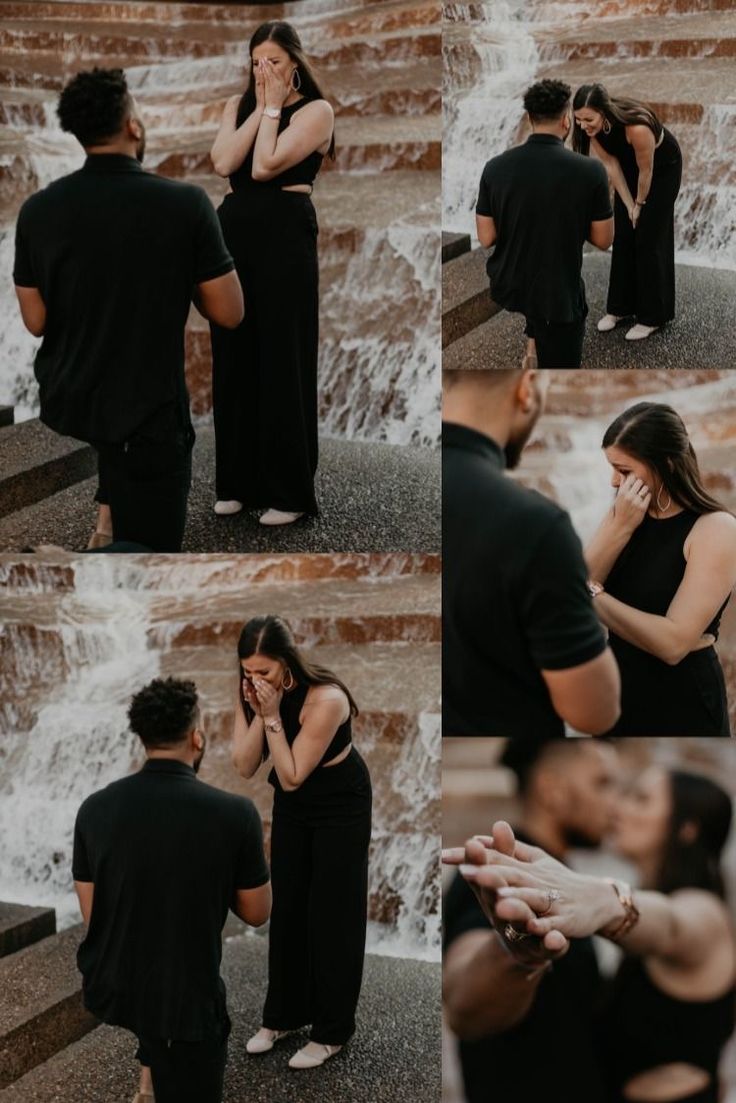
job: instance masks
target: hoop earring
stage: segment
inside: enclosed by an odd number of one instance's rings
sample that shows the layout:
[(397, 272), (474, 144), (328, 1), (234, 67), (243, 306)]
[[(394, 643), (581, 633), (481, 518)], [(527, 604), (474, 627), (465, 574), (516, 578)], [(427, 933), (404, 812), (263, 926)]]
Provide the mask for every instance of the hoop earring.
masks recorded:
[(285, 674), (282, 680), (282, 687), (285, 692), (289, 692), (294, 688), (296, 684), (296, 680), (290, 668), (287, 668), (286, 673), (289, 677), (290, 681), (287, 685), (286, 678)]
[(606, 118), (603, 124), (603, 130), (606, 135), (610, 134), (612, 127), (610, 120)]
[(660, 513), (666, 512), (670, 507), (672, 503), (671, 496), (668, 491), (668, 501), (666, 506), (663, 506), (660, 501), (660, 497), (665, 484), (661, 484), (657, 494), (656, 502), (657, 508)]
[[(295, 68), (292, 73), (291, 82), (290, 82), (292, 90), (296, 92), (300, 90), (302, 82), (300, 72), (299, 74), (298, 68)], [(297, 83), (293, 82), (295, 77), (297, 78)]]

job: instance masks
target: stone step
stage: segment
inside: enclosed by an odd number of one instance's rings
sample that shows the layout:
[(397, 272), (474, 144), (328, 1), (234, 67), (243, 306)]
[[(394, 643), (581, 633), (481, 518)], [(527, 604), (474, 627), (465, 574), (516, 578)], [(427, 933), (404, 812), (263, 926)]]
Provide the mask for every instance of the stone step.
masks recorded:
[(0, 961), (0, 990), (5, 994), (0, 1006), (0, 1089), (7, 1087), (26, 1073), (83, 1036), (96, 1025), (96, 1021), (82, 1006), (81, 990), (75, 957), (82, 930), (81, 925), (42, 940)]
[(13, 954), (55, 933), (56, 929), (56, 915), (53, 909), (30, 906), (0, 901), (0, 959)]
[[(215, 500), (213, 432), (210, 427), (201, 427), (195, 447), (193, 479), (183, 551), (198, 553), (228, 552), (297, 553), (353, 553), (357, 547), (366, 552), (384, 553), (400, 548), (408, 552), (435, 552), (439, 551), (440, 467), (437, 449), (323, 438), (316, 484), (321, 515), (276, 532), (258, 524), (258, 514), (250, 512), (227, 518), (216, 518), (211, 511)], [(0, 519), (0, 552), (52, 544), (77, 550), (85, 547), (94, 526), (95, 509), (93, 497), (97, 480), (91, 479)], [(392, 487), (390, 501), (386, 496), (386, 486)]]
[(89, 445), (58, 435), (37, 420), (5, 427), (0, 434), (0, 517), (26, 508), (89, 477), (96, 469), (95, 454)]
[[(587, 373), (552, 369), (552, 379), (545, 408), (545, 416), (572, 415), (587, 417), (619, 412), (624, 402), (637, 400), (642, 392), (642, 378), (640, 370), (620, 369), (614, 372)], [(660, 369), (652, 368), (647, 371), (646, 386), (647, 393), (659, 393), (664, 400), (665, 392), (673, 392), (672, 401), (676, 398), (676, 392), (704, 386), (730, 377), (730, 370), (702, 369), (695, 374), (687, 369)], [(724, 414), (731, 420), (733, 408), (729, 404)], [(714, 415), (709, 412), (708, 419), (712, 420)]]
[(594, 27), (585, 24), (570, 28), (564, 26), (541, 32), (539, 36), (542, 62), (554, 60), (555, 56), (569, 61), (616, 58), (617, 64), (624, 59), (647, 58), (698, 58), (708, 66), (714, 58), (727, 58), (736, 56), (736, 11), (724, 11), (720, 13), (689, 13), (663, 20), (657, 15), (646, 17), (639, 16), (601, 21)]
[[(620, 326), (611, 334), (598, 333), (595, 323), (604, 313), (611, 258), (599, 252), (584, 254), (583, 270), (590, 312), (583, 349), (583, 368), (726, 368), (732, 364), (732, 339), (723, 331), (718, 319), (728, 315), (736, 290), (736, 272), (679, 264), (676, 269), (678, 307), (677, 319), (647, 341), (625, 342), (624, 335), (628, 326)], [(523, 317), (506, 311), (496, 313), (491, 322), (487, 317), (474, 325), (469, 324), (473, 316), (473, 294), (480, 296), (482, 290), (482, 272), (470, 273), (466, 284), (464, 314), (460, 307), (460, 336), (468, 335), (485, 320), (482, 331), (468, 336), (466, 343), (457, 347), (452, 345), (443, 354), (443, 367), (480, 366), (512, 367), (520, 363), (525, 343)]]
[[(299, 1103), (323, 1103), (345, 1099), (347, 1089), (351, 1103), (375, 1103), (379, 1100), (414, 1099), (439, 1099), (441, 1088), (440, 1002), (441, 982), (439, 963), (367, 955), (361, 999), (358, 1006), (356, 1034), (340, 1056), (323, 1067), (317, 1077), (302, 1077), (297, 1088)], [(225, 1084), (224, 1103), (241, 1103), (245, 1096), (253, 1101), (296, 1099), (285, 1093), (285, 1064), (288, 1056), (306, 1041), (306, 1036), (295, 1037), (285, 1052), (279, 1049), (256, 1060), (245, 1053), (245, 1041), (258, 1029), (267, 975), (267, 939), (255, 934), (228, 940), (224, 946), (223, 969), (233, 1026)], [(6, 1103), (48, 1103), (52, 1100), (75, 1100), (81, 1103), (117, 1103), (132, 1097), (136, 1089), (135, 1043), (130, 1033), (104, 1025), (18, 1080), (5, 1094)]]
[(451, 233), (442, 231), (442, 262), (443, 264), (460, 256), (470, 251), (470, 235), (459, 233)]
[[(650, 105), (667, 125), (674, 125), (679, 122), (700, 123), (711, 104), (736, 104), (736, 95), (731, 78), (733, 71), (733, 62), (726, 58), (717, 58), (704, 64), (700, 59), (684, 59), (669, 68), (674, 71), (663, 71), (663, 63), (650, 59), (636, 61), (625, 59), (605, 74), (605, 85), (613, 95), (634, 96)], [(601, 70), (591, 66), (590, 60), (577, 60), (563, 64), (544, 65), (539, 71), (538, 78), (564, 79), (575, 88), (601, 79)]]
[(487, 321), (492, 315), (494, 306), (490, 296), (488, 280), (485, 268), (487, 253), (483, 248), (476, 247), (445, 263), (442, 268), (442, 344), (444, 349)]
[[(381, 722), (385, 739), (398, 739), (407, 719), (415, 723), (417, 714), (439, 714), (439, 592), (436, 588), (434, 640), (426, 643), (426, 634), (396, 642), (386, 642), (381, 636), (374, 642), (309, 643), (304, 650), (311, 660), (335, 672), (350, 689), (361, 711), (354, 725), (357, 733), (365, 722)], [(222, 639), (216, 645), (174, 646), (163, 656), (162, 671), (165, 675), (193, 678), (200, 689), (207, 733), (216, 732), (216, 738), (230, 740), (237, 666), (234, 660), (237, 636), (249, 615), (257, 615), (267, 607), (254, 598), (250, 607), (243, 606), (240, 619), (234, 617), (232, 626), (224, 625)], [(289, 598), (287, 593), (274, 608), (287, 610)], [(401, 583), (392, 580), (392, 589), (401, 600)]]
[[(441, 118), (437, 115), (404, 117), (394, 116), (347, 116), (340, 119), (336, 128), (336, 160), (325, 159), (322, 171), (377, 173), (383, 171), (416, 169), (426, 171), (439, 170), (441, 162)], [(206, 128), (194, 133), (189, 131), (167, 134), (151, 132), (146, 164), (161, 175), (188, 179), (193, 175), (211, 172), (210, 152), (216, 133), (216, 128)]]

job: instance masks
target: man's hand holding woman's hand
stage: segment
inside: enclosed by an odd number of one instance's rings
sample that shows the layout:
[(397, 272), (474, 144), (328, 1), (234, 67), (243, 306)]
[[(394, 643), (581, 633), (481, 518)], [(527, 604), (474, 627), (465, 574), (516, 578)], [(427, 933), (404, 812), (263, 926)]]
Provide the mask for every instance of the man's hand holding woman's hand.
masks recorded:
[[(494, 856), (507, 857), (514, 861), (515, 850), (524, 845), (517, 842), (509, 825), (501, 820), (493, 826), (493, 836), (477, 836), (467, 841), (464, 847), (443, 849), (442, 859), (444, 863), (459, 866), (461, 874), (473, 889), (486, 916), (497, 932), (507, 950), (519, 964), (532, 968), (557, 960), (569, 950), (569, 940), (557, 930), (550, 929), (542, 935), (533, 935), (526, 929), (527, 905), (514, 900), (504, 899), (503, 891), (514, 883), (514, 873), (494, 862)], [(523, 934), (518, 940), (508, 938), (509, 927)]]

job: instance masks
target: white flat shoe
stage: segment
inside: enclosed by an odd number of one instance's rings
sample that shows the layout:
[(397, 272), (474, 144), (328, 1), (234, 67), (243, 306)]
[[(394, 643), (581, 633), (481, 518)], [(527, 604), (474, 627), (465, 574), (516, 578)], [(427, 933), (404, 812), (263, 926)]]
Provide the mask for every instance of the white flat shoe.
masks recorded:
[(276, 1042), (282, 1039), (293, 1031), (277, 1031), (262, 1027), (246, 1044), (246, 1051), (250, 1054), (258, 1054), (267, 1052), (271, 1050)]
[(242, 502), (235, 500), (219, 500), (215, 502), (214, 510), (215, 514), (222, 516), (236, 514), (243, 510), (243, 506)]
[(293, 523), (305, 515), (303, 512), (295, 512), (283, 511), (275, 509), (268, 509), (260, 518), (261, 525), (273, 526), (284, 525)]
[(621, 316), (616, 316), (611, 314), (607, 314), (598, 321), (597, 326), (598, 331), (603, 332), (607, 332), (613, 330), (621, 319)]
[(626, 333), (625, 338), (630, 341), (646, 339), (652, 334), (660, 328), (657, 326), (648, 326), (640, 324), (636, 324)]
[(289, 1067), (296, 1069), (314, 1068), (320, 1066), (344, 1047), (340, 1046), (332, 1046), (313, 1042), (309, 1042), (306, 1046), (296, 1052), (288, 1062)]

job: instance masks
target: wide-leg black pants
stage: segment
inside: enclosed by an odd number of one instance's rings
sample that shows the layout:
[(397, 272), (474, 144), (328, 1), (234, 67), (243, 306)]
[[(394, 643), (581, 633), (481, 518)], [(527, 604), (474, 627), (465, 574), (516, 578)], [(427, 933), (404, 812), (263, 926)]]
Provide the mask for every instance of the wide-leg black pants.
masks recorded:
[(233, 257), (244, 292), (245, 313), (243, 322), (234, 331), (211, 325), (213, 364), (213, 406), (216, 441), (216, 492), (219, 500), (239, 500), (248, 508), (269, 508), (308, 513), (318, 512), (313, 483), (318, 463), (317, 404), (318, 311), (317, 221), (310, 195), (260, 185), (227, 195), (218, 212), (226, 243)]
[(276, 792), (271, 837), (271, 868), (273, 901), (269, 935), (269, 983), (262, 1024), (272, 1030), (296, 1029), (311, 1024), (310, 1039), (322, 1044), (343, 1045), (355, 1031), (355, 1013), (361, 987), (366, 937), (368, 852), (371, 828), (371, 787), (367, 767), (354, 747), (346, 759), (337, 766), (318, 768), (301, 789), (292, 793)]
[[(650, 191), (635, 230), (618, 193), (614, 205), (614, 237), (607, 307), (607, 312), (622, 317), (635, 316), (638, 323), (650, 326), (661, 326), (673, 319), (675, 314), (674, 206), (681, 185), (682, 161), (656, 166)], [(636, 194), (637, 180), (627, 178), (632, 194)]]

